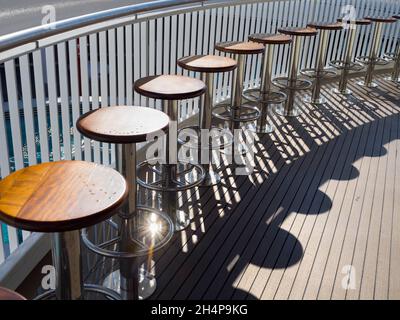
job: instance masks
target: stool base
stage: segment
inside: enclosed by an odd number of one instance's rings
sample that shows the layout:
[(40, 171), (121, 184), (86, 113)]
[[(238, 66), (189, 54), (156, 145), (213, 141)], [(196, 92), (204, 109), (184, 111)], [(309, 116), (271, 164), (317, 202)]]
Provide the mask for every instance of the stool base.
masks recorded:
[(188, 227), (189, 227), (190, 223), (190, 218), (188, 214), (182, 210), (177, 210), (176, 213), (175, 228), (175, 232), (179, 232), (182, 231)]
[(293, 106), (292, 110), (290, 112), (286, 112), (285, 107), (283, 106), (277, 106), (274, 111), (276, 114), (281, 116), (288, 117), (294, 117), (298, 116), (303, 113), (302, 112), (301, 109), (296, 106)]
[[(139, 275), (138, 294), (139, 300), (144, 300), (148, 298), (153, 295), (157, 287), (156, 282), (155, 276), (148, 272), (143, 268), (139, 268)], [(121, 294), (120, 283), (121, 279), (119, 270), (116, 270), (108, 275), (105, 279), (103, 283), (104, 286)]]
[(312, 99), (311, 95), (306, 97), (302, 100), (306, 103), (317, 105), (325, 104), (327, 101), (328, 100), (324, 97), (321, 97), (317, 99)]
[(383, 79), (386, 81), (390, 81), (394, 83), (399, 84), (400, 82), (400, 77), (396, 79), (394, 79), (390, 76), (386, 77)]
[(374, 88), (378, 87), (378, 84), (375, 82), (371, 82), (371, 84), (367, 85), (366, 85), (364, 80), (362, 80), (357, 82), (356, 81), (357, 85), (362, 86), (368, 88)]
[[(121, 297), (117, 291), (110, 289), (106, 287), (92, 284), (85, 284), (84, 287), (84, 292), (91, 292), (99, 294), (101, 294), (109, 300), (121, 300)], [(49, 290), (38, 296), (33, 299), (34, 300), (48, 300), (56, 298), (56, 294), (55, 290)], [(85, 301), (84, 297), (83, 298)]]
[(343, 90), (345, 91), (341, 91), (337, 88), (335, 88), (331, 90), (331, 94), (332, 93), (339, 95), (351, 95), (353, 94), (352, 90), (348, 89)]
[(245, 129), (248, 130), (253, 133), (260, 134), (268, 134), (273, 132), (277, 129), (276, 128), (273, 124), (267, 123), (263, 125), (253, 124), (255, 123), (250, 123), (246, 125)]

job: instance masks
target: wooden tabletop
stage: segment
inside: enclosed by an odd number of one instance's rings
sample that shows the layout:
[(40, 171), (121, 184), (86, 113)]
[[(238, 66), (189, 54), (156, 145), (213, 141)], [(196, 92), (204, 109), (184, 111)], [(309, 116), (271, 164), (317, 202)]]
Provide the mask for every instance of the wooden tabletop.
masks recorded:
[(81, 116), (76, 123), (77, 130), (85, 136), (96, 141), (112, 143), (134, 143), (143, 142), (147, 140), (148, 135), (162, 131), (167, 132), (169, 123), (169, 117), (164, 113), (155, 109), (137, 106), (116, 106), (112, 107), (106, 107), (91, 111)]
[(367, 25), (371, 24), (371, 21), (366, 19), (359, 19), (353, 20), (340, 18), (336, 20), (339, 22), (348, 24), (363, 25)]
[(189, 70), (199, 72), (211, 73), (224, 72), (228, 72), (234, 70), (237, 66), (236, 60), (226, 57), (214, 55), (194, 55), (192, 56), (188, 56), (177, 60), (178, 65), (183, 68)]
[(311, 22), (313, 23), (308, 23), (307, 26), (308, 27), (321, 30), (339, 30), (343, 29), (343, 23), (339, 22)]
[(251, 41), (256, 42), (264, 44), (270, 44), (274, 45), (287, 44), (291, 43), (293, 41), (291, 36), (282, 34), (274, 34), (259, 33), (255, 34), (252, 34), (247, 38)]
[(281, 28), (277, 31), (283, 34), (294, 36), (316, 36), (318, 32), (317, 31), (315, 28)]
[(22, 169), (8, 176), (0, 182), (0, 220), (15, 227), (27, 230), (41, 232), (58, 232), (75, 230), (94, 225), (112, 216), (124, 202), (128, 194), (128, 189), (126, 181), (117, 171), (101, 165), (82, 161), (59, 161), (40, 164)]
[(397, 19), (394, 17), (366, 17), (363, 19), (369, 20), (373, 22), (384, 23), (392, 23), (397, 22)]
[(194, 78), (178, 75), (160, 75), (158, 76), (150, 76), (142, 78), (136, 81), (134, 85), (135, 91), (144, 96), (156, 99), (169, 100), (180, 100), (194, 98), (202, 95), (206, 90), (206, 86), (204, 82)]
[(263, 53), (265, 49), (263, 45), (258, 43), (252, 42), (248, 41), (250, 42), (228, 42), (218, 43), (215, 45), (215, 49), (219, 51), (228, 53), (237, 54), (242, 54), (246, 55), (253, 54), (258, 54)]
[(6, 288), (0, 287), (0, 300), (26, 300), (26, 298), (14, 291), (10, 290)]

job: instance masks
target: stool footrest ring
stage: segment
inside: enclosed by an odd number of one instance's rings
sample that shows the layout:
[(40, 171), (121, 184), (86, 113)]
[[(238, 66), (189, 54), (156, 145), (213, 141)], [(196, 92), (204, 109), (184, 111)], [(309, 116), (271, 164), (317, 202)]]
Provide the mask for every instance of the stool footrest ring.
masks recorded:
[(287, 95), (283, 92), (277, 90), (261, 91), (260, 88), (252, 88), (243, 91), (243, 95), (242, 96), (249, 101), (256, 103), (269, 104), (278, 104), (282, 103), (287, 100)]
[[(216, 118), (226, 121), (230, 121), (240, 123), (251, 122), (256, 120), (262, 115), (258, 107), (247, 104), (244, 104), (239, 107), (232, 107), (228, 105), (218, 104), (213, 109), (212, 115)], [(239, 109), (239, 116), (235, 118), (232, 114), (232, 109)]]
[(330, 62), (329, 61), (329, 65), (339, 70), (358, 71), (362, 71), (360, 70), (364, 69), (364, 65), (362, 63), (358, 62), (354, 62), (346, 63), (345, 61), (339, 60), (334, 60)]
[[(157, 251), (166, 245), (171, 239), (174, 233), (173, 223), (170, 217), (162, 212), (145, 206), (138, 206), (137, 208), (135, 217), (139, 218), (137, 223), (136, 232), (141, 241), (131, 238), (132, 243), (136, 249), (135, 252), (119, 252), (121, 251), (106, 249), (111, 245), (118, 244), (121, 240), (118, 236), (115, 238), (100, 244), (94, 244), (89, 238), (87, 229), (82, 229), (82, 240), (88, 249), (95, 253), (108, 258), (119, 259), (131, 259), (148, 255), (148, 253)], [(157, 230), (157, 239), (154, 239), (155, 237), (152, 233), (155, 227)], [(158, 216), (158, 221), (153, 218)], [(150, 217), (150, 219), (146, 219), (146, 215)]]
[(393, 52), (388, 53), (384, 54), (384, 59), (391, 61), (392, 61), (396, 60), (400, 58), (400, 56)]
[[(179, 130), (178, 134), (178, 140), (179, 144), (183, 145), (187, 148), (201, 150), (214, 150), (225, 149), (233, 144), (233, 136), (229, 129), (225, 128), (212, 127), (209, 131), (210, 132), (209, 137), (210, 140), (208, 146), (202, 146), (201, 141), (201, 137), (202, 129), (198, 126), (189, 126), (183, 128)], [(190, 142), (185, 141), (180, 138), (179, 135), (182, 132), (186, 129), (194, 130), (196, 132), (196, 136), (193, 136), (188, 133), (188, 137), (190, 137)]]
[[(201, 165), (197, 164), (187, 163), (180, 161), (176, 165), (177, 167), (181, 166), (184, 170), (177, 170), (176, 176), (179, 178), (173, 179), (167, 183), (167, 181), (164, 181), (162, 175), (163, 170), (166, 170), (169, 164), (162, 164), (161, 159), (151, 159), (149, 160), (145, 160), (138, 164), (137, 168), (138, 174), (137, 183), (141, 186), (147, 189), (155, 191), (166, 192), (178, 192), (187, 190), (195, 187), (201, 184), (205, 178), (206, 173)], [(145, 181), (141, 178), (143, 171), (147, 167), (150, 172), (154, 173), (155, 172), (150, 168), (157, 165), (160, 166), (159, 174), (155, 173), (160, 178), (150, 182)], [(195, 178), (188, 182), (187, 176)], [(173, 184), (171, 187), (171, 181)]]
[(296, 81), (291, 80), (287, 77), (277, 77), (272, 80), (273, 84), (282, 89), (287, 90), (307, 90), (311, 88), (312, 86), (312, 82), (308, 80), (302, 79), (296, 79)]
[(370, 57), (366, 56), (360, 56), (356, 58), (356, 61), (364, 64), (365, 65), (373, 64), (376, 65), (386, 65), (390, 62), (386, 59), (382, 58), (378, 57), (379, 58), (371, 59)]
[(332, 70), (328, 70), (326, 69), (322, 70), (312, 69), (314, 68), (310, 68), (308, 69), (304, 69), (299, 72), (304, 76), (306, 76), (313, 79), (320, 79), (331, 78), (335, 76), (336, 76), (336, 72)]

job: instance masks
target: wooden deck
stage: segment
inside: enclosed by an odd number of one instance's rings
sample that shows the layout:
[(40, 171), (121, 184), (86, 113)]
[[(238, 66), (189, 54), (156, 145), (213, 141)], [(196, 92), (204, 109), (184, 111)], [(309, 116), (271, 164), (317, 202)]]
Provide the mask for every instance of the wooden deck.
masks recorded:
[[(277, 129), (274, 133), (260, 137), (256, 142), (256, 166), (252, 175), (235, 177), (230, 166), (223, 168), (223, 183), (217, 187), (196, 189), (182, 196), (184, 209), (191, 211), (193, 219), (189, 229), (176, 235), (168, 247), (155, 254), (153, 268), (158, 280), (158, 288), (152, 299), (400, 299), (400, 184), (400, 88), (378, 76), (379, 88), (370, 90), (353, 85), (354, 96), (346, 100), (340, 100), (329, 92), (336, 83), (325, 85), (323, 92), (329, 99), (329, 103), (317, 109), (297, 101), (305, 113), (292, 119), (273, 116)], [(104, 270), (102, 264), (95, 269)]]

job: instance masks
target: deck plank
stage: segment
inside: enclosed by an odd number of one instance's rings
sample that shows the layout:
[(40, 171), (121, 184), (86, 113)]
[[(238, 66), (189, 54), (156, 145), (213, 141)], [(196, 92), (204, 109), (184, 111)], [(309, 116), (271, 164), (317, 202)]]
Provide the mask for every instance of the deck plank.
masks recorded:
[[(400, 293), (400, 175), (400, 103), (399, 88), (382, 80), (384, 75), (378, 75), (377, 79), (380, 85), (378, 89), (366, 90), (355, 85), (356, 78), (349, 82), (355, 96), (344, 100), (329, 92), (337, 84), (328, 82), (322, 89), (330, 102), (318, 109), (302, 103), (298, 97), (296, 103), (305, 111), (300, 117), (289, 119), (273, 116), (277, 129), (273, 134), (260, 136), (255, 145), (257, 164), (254, 172), (247, 176), (235, 176), (233, 167), (222, 163), (221, 168), (223, 183), (212, 188), (196, 188), (181, 195), (182, 208), (189, 211), (193, 218), (190, 228), (175, 235), (169, 245), (154, 254), (152, 269), (157, 276), (157, 289), (151, 299), (357, 299), (400, 299)], [(343, 288), (344, 266), (354, 266), (355, 288)], [(103, 267), (108, 263), (102, 260), (91, 272), (99, 279), (116, 266)]]

